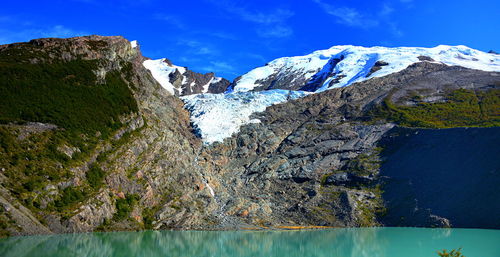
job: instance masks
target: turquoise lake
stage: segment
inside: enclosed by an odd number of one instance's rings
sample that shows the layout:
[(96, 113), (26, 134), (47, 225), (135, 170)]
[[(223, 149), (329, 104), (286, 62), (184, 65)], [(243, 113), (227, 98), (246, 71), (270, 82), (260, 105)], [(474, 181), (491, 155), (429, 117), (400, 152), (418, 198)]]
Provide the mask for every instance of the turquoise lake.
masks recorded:
[(41, 256), (49, 256), (53, 257), (66, 256), (206, 256), (220, 257), (231, 256), (296, 256), (381, 257), (414, 257), (437, 256), (437, 250), (463, 247), (462, 253), (467, 257), (500, 257), (500, 230), (472, 229), (440, 229), (418, 228), (352, 228), (347, 229), (312, 230), (304, 231), (154, 231), (132, 232), (94, 233), (19, 237), (13, 237), (0, 240), (0, 256), (4, 257)]

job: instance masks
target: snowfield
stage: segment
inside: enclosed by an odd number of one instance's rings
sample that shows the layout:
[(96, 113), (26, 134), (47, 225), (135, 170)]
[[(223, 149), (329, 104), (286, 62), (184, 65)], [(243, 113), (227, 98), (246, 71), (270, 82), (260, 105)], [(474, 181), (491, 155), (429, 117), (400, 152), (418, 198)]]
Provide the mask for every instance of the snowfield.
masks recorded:
[[(436, 62), (448, 65), (456, 65), (468, 68), (489, 71), (500, 71), (500, 55), (490, 54), (463, 46), (451, 46), (441, 45), (433, 48), (411, 47), (398, 47), (394, 48), (382, 47), (364, 47), (347, 45), (343, 46), (335, 46), (329, 49), (317, 51), (304, 56), (288, 57), (280, 58), (270, 62), (265, 66), (257, 68), (245, 74), (236, 82), (233, 92), (244, 92), (249, 91), (261, 85), (257, 82), (275, 74), (277, 78), (291, 72), (300, 73), (306, 79), (310, 79), (314, 74), (326, 76), (326, 80), (318, 91), (322, 91), (331, 88), (347, 86), (353, 83), (376, 77), (380, 77), (403, 70), (412, 64), (420, 61), (417, 57), (422, 56), (430, 57)], [(388, 65), (368, 76), (370, 70), (377, 61), (385, 61)], [(330, 67), (325, 67), (330, 59), (340, 59), (331, 72)], [(341, 78), (338, 82), (330, 85), (330, 81)]]
[(191, 112), (191, 120), (199, 134), (205, 143), (221, 142), (226, 138), (238, 132), (241, 126), (247, 124), (260, 122), (260, 120), (254, 119), (250, 119), (251, 114), (264, 111), (269, 106), (292, 99), (296, 99), (311, 93), (301, 91), (279, 90), (268, 90), (270, 91), (250, 92), (239, 92), (224, 94), (200, 94), (184, 96), (180, 98), (185, 102), (185, 108)]
[[(208, 144), (223, 140), (238, 132), (242, 125), (261, 121), (249, 119), (252, 113), (264, 111), (268, 106), (333, 88), (348, 86), (354, 83), (376, 77), (380, 77), (403, 70), (413, 63), (420, 62), (423, 56), (428, 61), (450, 65), (455, 65), (478, 70), (500, 72), (500, 55), (487, 53), (463, 46), (451, 46), (441, 45), (433, 48), (411, 47), (398, 47), (394, 48), (380, 47), (363, 47), (347, 45), (343, 46), (335, 46), (329, 49), (317, 51), (304, 56), (288, 57), (280, 58), (270, 62), (264, 66), (251, 70), (234, 83), (234, 87), (223, 94), (200, 94), (181, 97), (185, 104), (185, 108), (191, 112), (191, 120), (204, 142)], [(277, 78), (292, 73), (301, 76), (311, 82), (320, 79), (321, 83), (314, 92), (279, 90), (272, 90), (253, 92), (254, 88), (261, 86), (258, 81), (273, 76)], [(177, 69), (184, 74), (184, 68), (174, 65), (170, 66), (161, 59), (144, 61), (144, 66), (150, 70), (157, 81), (173, 95), (174, 88), (169, 81), (169, 74)], [(384, 63), (374, 72), (372, 67), (377, 63)], [(218, 81), (214, 79), (205, 86), (207, 89), (209, 84)]]

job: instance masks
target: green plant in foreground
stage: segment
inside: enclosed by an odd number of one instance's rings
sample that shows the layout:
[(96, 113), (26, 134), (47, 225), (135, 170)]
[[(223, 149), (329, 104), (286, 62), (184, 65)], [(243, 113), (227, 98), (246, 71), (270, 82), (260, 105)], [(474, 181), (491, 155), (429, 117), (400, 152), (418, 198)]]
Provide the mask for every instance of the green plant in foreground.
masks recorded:
[(454, 249), (449, 252), (448, 251), (444, 249), (445, 250), (439, 251), (437, 252), (440, 257), (465, 257), (461, 252), (462, 248), (457, 248), (459, 249)]

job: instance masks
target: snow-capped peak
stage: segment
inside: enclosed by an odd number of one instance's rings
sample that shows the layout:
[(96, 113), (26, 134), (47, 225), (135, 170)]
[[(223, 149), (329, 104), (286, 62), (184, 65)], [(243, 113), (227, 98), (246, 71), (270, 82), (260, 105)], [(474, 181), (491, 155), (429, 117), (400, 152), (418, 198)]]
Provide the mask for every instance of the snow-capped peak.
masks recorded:
[(170, 94), (175, 95), (179, 95), (178, 89), (171, 83), (170, 79), (170, 75), (176, 71), (179, 71), (182, 75), (186, 70), (186, 68), (178, 66), (172, 64), (165, 58), (155, 60), (148, 60), (144, 61), (143, 65), (149, 70), (150, 70), (153, 76), (163, 88), (167, 90)]
[[(279, 58), (261, 67), (255, 69), (240, 77), (234, 84), (231, 90), (237, 92), (244, 92), (259, 89), (277, 88), (288, 89), (299, 89), (310, 82), (321, 83), (317, 85), (306, 87), (310, 91), (321, 91), (331, 88), (347, 86), (353, 83), (375, 77), (379, 77), (403, 70), (411, 64), (424, 60), (442, 63), (448, 65), (456, 65), (468, 68), (489, 71), (500, 71), (500, 57), (464, 46), (453, 46), (441, 45), (433, 48), (413, 47), (397, 47), (393, 48), (383, 47), (364, 47), (348, 45), (330, 47), (332, 48), (325, 50), (320, 50), (304, 56), (300, 56)], [(316, 78), (322, 78), (321, 82)]]
[(230, 82), (220, 77), (215, 77), (215, 73), (209, 73), (203, 74), (191, 71), (184, 67), (173, 65), (168, 59), (164, 58), (163, 59), (153, 60), (147, 60), (142, 64), (149, 70), (150, 70), (153, 76), (162, 86), (164, 88), (173, 95), (180, 96), (201, 93), (220, 93), (225, 91)]

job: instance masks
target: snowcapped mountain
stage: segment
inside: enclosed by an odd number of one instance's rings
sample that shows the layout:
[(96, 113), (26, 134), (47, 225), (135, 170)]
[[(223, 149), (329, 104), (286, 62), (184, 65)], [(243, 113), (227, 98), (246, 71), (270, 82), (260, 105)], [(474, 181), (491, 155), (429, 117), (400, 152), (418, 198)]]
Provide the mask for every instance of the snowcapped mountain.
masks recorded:
[(208, 73), (204, 74), (193, 72), (185, 67), (177, 66), (171, 63), (171, 61), (165, 58), (156, 60), (146, 60), (143, 64), (152, 74), (155, 78), (162, 86), (164, 88), (173, 95), (180, 96), (201, 93), (221, 93), (225, 91), (230, 82), (222, 77), (215, 77), (214, 73)]
[[(411, 47), (365, 47), (347, 45), (332, 47), (326, 50), (321, 50), (302, 56), (278, 58), (237, 78), (223, 93), (228, 84), (224, 81), (207, 74), (197, 79), (185, 74), (191, 74), (185, 68), (173, 65), (166, 59), (144, 61), (144, 66), (149, 69), (161, 85), (175, 95), (181, 95), (187, 109), (191, 111), (191, 120), (205, 143), (219, 142), (237, 132), (242, 125), (259, 121), (249, 119), (252, 113), (264, 111), (266, 107), (292, 99), (334, 88), (343, 87), (372, 78), (385, 76), (403, 70), (412, 64), (419, 62), (431, 62), (486, 71), (500, 71), (500, 55), (493, 53), (487, 53), (463, 46), (451, 46), (441, 45), (433, 48)], [(196, 93), (220, 93), (184, 96)]]
[(264, 66), (255, 69), (236, 79), (228, 91), (243, 92), (276, 89), (302, 90), (315, 92), (333, 88), (347, 86), (353, 83), (376, 77), (381, 77), (404, 69), (414, 63), (422, 61), (438, 62), (448, 65), (455, 65), (473, 69), (488, 71), (500, 71), (500, 55), (483, 52), (463, 46), (449, 46), (441, 45), (433, 48), (411, 47), (398, 47), (394, 48), (382, 47), (363, 47), (347, 45), (345, 46), (335, 46), (329, 49), (317, 51), (304, 56), (288, 57), (280, 58), (270, 62)]

